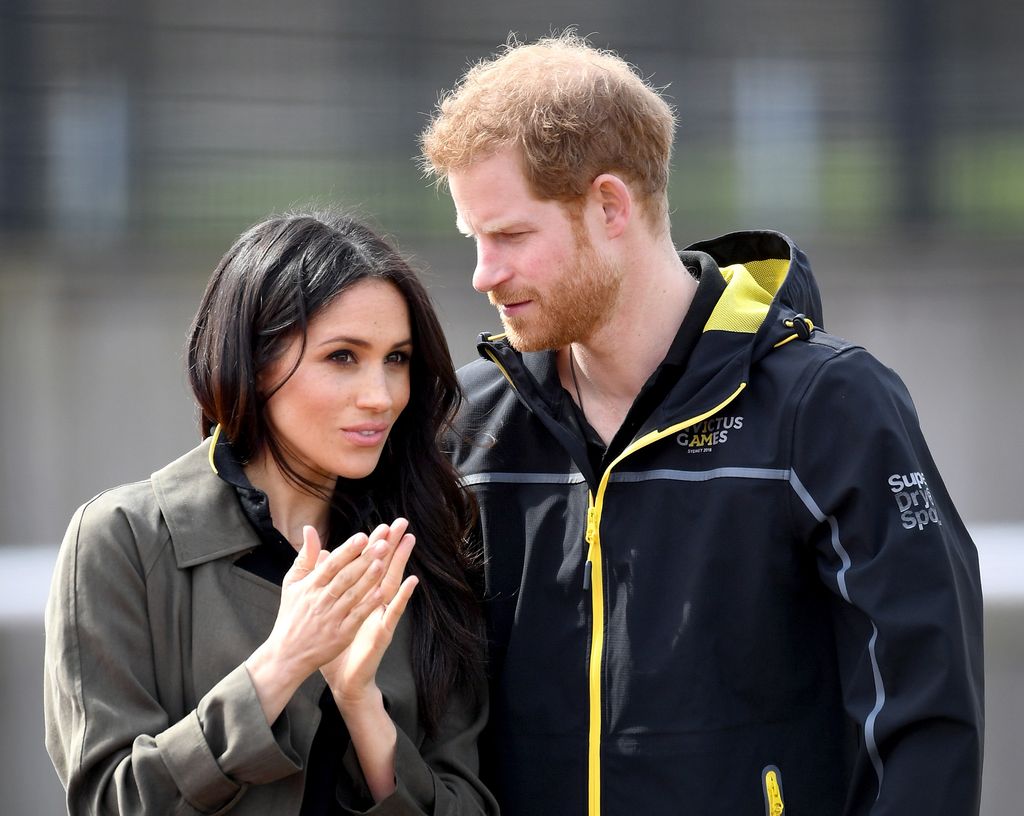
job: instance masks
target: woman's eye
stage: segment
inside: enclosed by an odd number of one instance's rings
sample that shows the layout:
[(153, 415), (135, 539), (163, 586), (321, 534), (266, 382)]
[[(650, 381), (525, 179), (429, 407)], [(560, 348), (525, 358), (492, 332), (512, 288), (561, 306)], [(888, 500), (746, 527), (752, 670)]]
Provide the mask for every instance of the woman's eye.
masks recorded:
[(336, 362), (345, 363), (349, 363), (354, 361), (354, 356), (350, 350), (339, 350), (331, 354), (329, 359)]
[(385, 359), (386, 363), (399, 364), (403, 364), (408, 362), (410, 358), (409, 353), (404, 351), (396, 351), (389, 354)]

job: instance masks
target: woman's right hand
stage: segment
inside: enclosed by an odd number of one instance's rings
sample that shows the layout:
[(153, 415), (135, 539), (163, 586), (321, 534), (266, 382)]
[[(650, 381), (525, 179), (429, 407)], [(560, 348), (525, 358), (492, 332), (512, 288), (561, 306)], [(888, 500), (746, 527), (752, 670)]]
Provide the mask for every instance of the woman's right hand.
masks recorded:
[(270, 636), (245, 662), (268, 722), (272, 724), (302, 682), (322, 665), (328, 662), (349, 646), (366, 617), (382, 603), (380, 584), (394, 548), (388, 527), (382, 524), (369, 536), (359, 532), (330, 553), (323, 551), (318, 536), (312, 527), (304, 527), (302, 547), (282, 584), (281, 606)]

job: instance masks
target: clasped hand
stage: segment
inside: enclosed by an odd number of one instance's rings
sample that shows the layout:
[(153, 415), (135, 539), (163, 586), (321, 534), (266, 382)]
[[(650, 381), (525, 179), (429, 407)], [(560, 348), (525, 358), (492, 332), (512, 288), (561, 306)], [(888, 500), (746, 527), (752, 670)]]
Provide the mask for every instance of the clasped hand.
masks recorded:
[(271, 639), (278, 635), (306, 675), (320, 667), (336, 697), (355, 700), (372, 687), (377, 668), (417, 583), (416, 577), (402, 578), (416, 539), (406, 532), (409, 523), (400, 517), (390, 524), (381, 524), (367, 536), (360, 532), (331, 552), (322, 549), (319, 537), (311, 526), (304, 527), (302, 548), (283, 581), (281, 606)]

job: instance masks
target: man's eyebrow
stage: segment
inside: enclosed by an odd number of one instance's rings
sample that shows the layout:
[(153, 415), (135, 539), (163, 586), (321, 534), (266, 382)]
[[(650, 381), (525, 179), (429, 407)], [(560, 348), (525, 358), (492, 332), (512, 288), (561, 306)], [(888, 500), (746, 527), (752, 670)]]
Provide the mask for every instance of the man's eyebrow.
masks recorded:
[[(509, 232), (516, 232), (525, 230), (530, 228), (530, 224), (525, 220), (519, 220), (499, 221), (480, 229), (479, 232), (484, 235), (494, 235)], [(456, 227), (462, 234), (468, 237), (472, 237), (476, 234), (464, 222), (457, 218), (456, 221)]]

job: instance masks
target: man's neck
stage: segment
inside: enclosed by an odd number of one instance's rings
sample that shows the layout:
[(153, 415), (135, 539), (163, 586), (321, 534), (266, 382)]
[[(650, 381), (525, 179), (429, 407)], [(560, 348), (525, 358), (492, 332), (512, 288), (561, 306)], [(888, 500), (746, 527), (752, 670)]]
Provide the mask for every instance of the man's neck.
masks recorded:
[(693, 299), (698, 284), (687, 271), (673, 249), (670, 253), (657, 253), (650, 265), (636, 264), (627, 271), (619, 301), (608, 319), (591, 337), (561, 349), (558, 354), (558, 367), (563, 385), (580, 405), (589, 423), (607, 444), (613, 438), (643, 386), (665, 357)]

